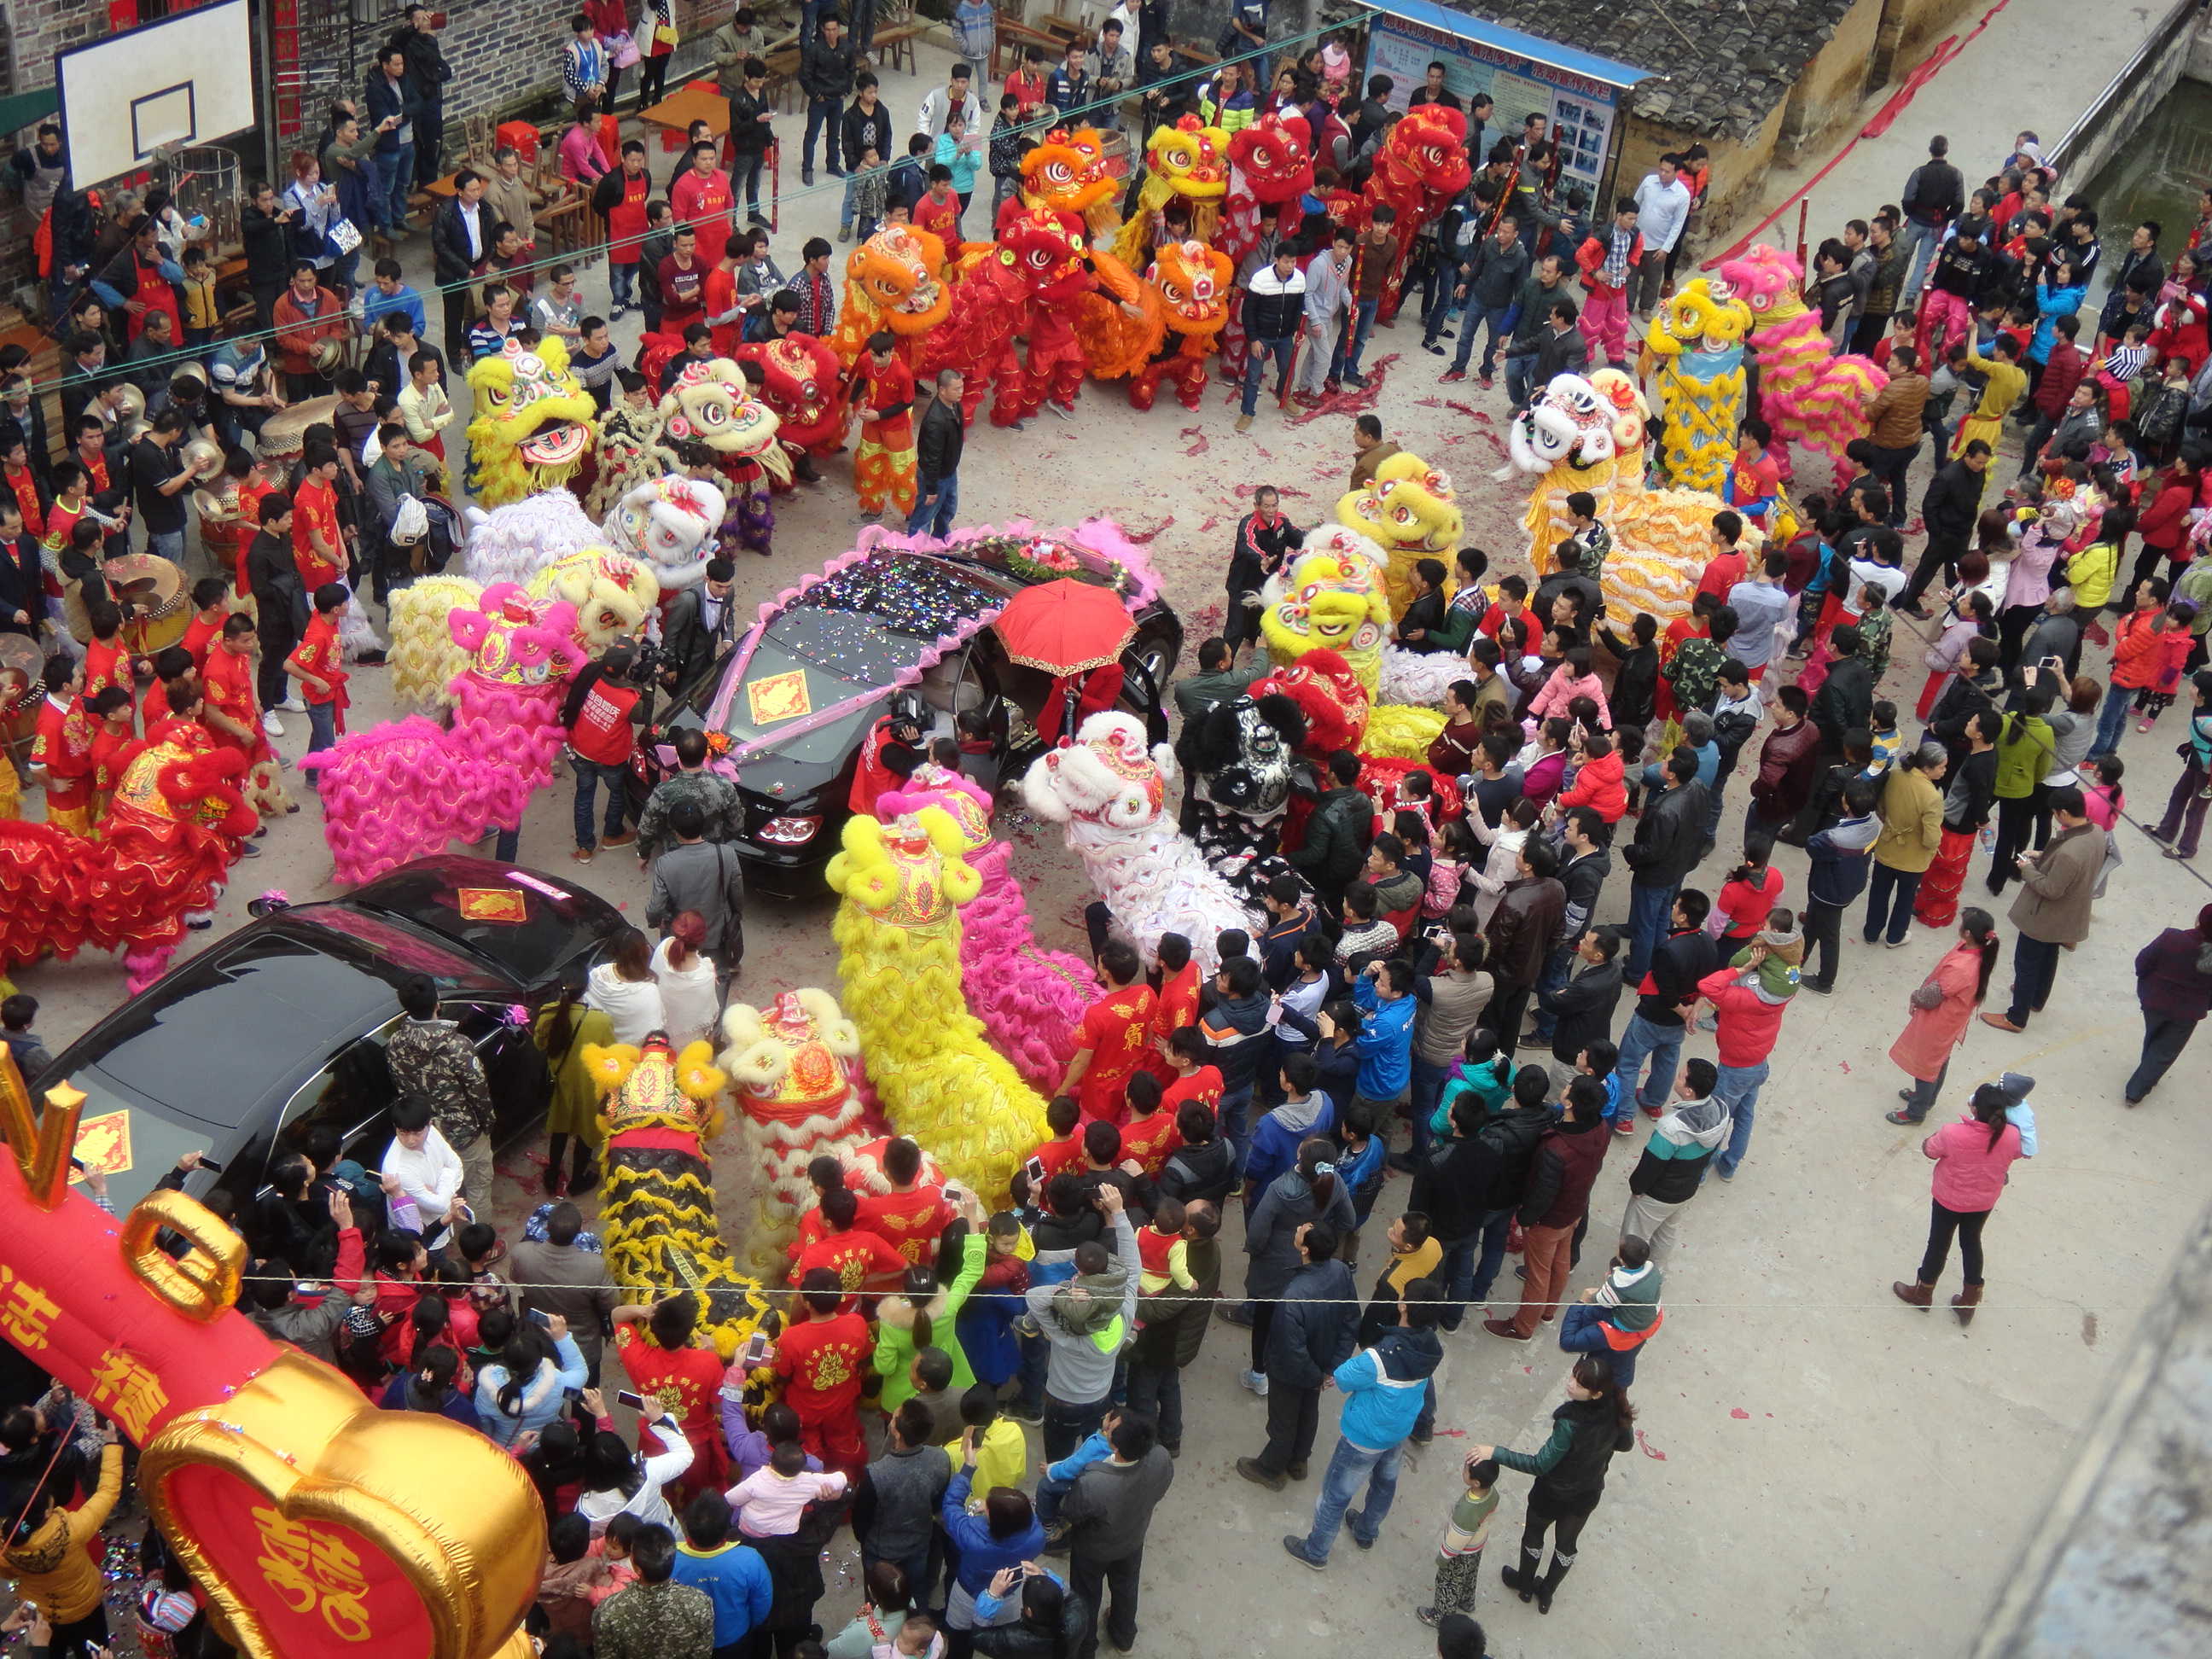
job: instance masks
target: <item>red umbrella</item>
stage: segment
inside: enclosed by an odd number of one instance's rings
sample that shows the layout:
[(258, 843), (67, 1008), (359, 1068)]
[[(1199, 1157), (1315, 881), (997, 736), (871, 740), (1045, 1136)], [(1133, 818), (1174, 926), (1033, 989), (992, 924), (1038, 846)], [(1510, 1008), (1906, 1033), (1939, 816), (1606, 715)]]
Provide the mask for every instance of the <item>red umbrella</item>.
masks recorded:
[(994, 623), (1012, 661), (1060, 677), (1081, 672), (1114, 663), (1135, 629), (1135, 622), (1114, 591), (1063, 577), (1018, 592), (1000, 612)]

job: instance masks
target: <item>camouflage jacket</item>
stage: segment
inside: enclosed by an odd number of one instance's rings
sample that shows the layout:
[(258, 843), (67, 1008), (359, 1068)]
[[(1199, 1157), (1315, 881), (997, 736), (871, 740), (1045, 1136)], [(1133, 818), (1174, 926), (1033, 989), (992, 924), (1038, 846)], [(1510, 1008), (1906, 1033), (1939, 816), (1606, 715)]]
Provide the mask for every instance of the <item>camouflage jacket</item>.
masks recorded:
[(387, 1042), (384, 1053), (400, 1093), (420, 1096), (430, 1104), (438, 1131), (457, 1152), (474, 1143), (491, 1125), (494, 1113), (486, 1077), (473, 1045), (453, 1021), (442, 1019), (419, 1020), (405, 1018)]
[(678, 771), (665, 777), (650, 795), (638, 824), (636, 850), (640, 858), (648, 861), (676, 844), (676, 837), (668, 826), (668, 815), (676, 805), (687, 801), (697, 804), (705, 817), (704, 840), (719, 844), (736, 840), (743, 830), (744, 811), (737, 785), (728, 779), (703, 769), (697, 771)]

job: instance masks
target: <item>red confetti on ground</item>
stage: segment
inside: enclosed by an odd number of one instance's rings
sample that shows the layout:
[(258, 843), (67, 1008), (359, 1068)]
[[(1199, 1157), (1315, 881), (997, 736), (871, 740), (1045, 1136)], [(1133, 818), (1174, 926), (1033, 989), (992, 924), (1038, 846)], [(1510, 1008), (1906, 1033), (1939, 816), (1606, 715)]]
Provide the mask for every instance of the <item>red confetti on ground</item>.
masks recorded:
[(1473, 420), (1485, 419), (1480, 411), (1473, 406), (1460, 401), (1445, 399), (1441, 405)]
[(1216, 528), (1220, 521), (1217, 516), (1208, 515), (1198, 527), (1198, 533), (1204, 534)]
[(1847, 1074), (1850, 1073), (1851, 1068), (1847, 1061), (1839, 1061), (1842, 1071)]
[(1123, 532), (1129, 540), (1140, 545), (1148, 544), (1176, 523), (1176, 516), (1170, 513), (1157, 526), (1147, 528), (1138, 528), (1123, 526)]
[(1438, 1429), (1434, 1431), (1437, 1435), (1447, 1437), (1462, 1438), (1467, 1437), (1468, 1431), (1461, 1429)]
[(1447, 407), (1443, 401), (1433, 397), (1413, 399), (1413, 406), (1431, 409)]
[(1732, 1419), (1739, 1420), (1748, 1420), (1750, 1416), (1749, 1412), (1739, 1407), (1731, 1409), (1729, 1414)]
[(1261, 459), (1271, 460), (1274, 458), (1273, 453), (1265, 447), (1255, 444), (1255, 447), (1256, 453)]
[(1203, 434), (1205, 428), (1196, 425), (1179, 428), (1179, 435), (1187, 438), (1200, 436)]
[(1310, 499), (1311, 493), (1297, 487), (1285, 485), (1276, 485), (1278, 495)]
[(1400, 360), (1397, 353), (1377, 359), (1367, 370), (1364, 386), (1324, 394), (1303, 414), (1292, 416), (1287, 423), (1297, 428), (1326, 416), (1356, 415), (1375, 409), (1389, 367)]
[(1656, 1461), (1668, 1461), (1668, 1455), (1650, 1444), (1644, 1430), (1635, 1430), (1635, 1437), (1639, 1448), (1646, 1456)]
[(1190, 446), (1182, 452), (1188, 456), (1196, 456), (1206, 453), (1210, 448), (1210, 440), (1201, 435)]

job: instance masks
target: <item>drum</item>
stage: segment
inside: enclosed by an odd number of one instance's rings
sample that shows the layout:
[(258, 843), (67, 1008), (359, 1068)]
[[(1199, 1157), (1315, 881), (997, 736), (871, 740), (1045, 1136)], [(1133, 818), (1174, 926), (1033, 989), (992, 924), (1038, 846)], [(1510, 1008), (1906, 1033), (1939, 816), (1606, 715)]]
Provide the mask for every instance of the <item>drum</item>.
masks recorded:
[(25, 634), (0, 633), (0, 668), (15, 668), (25, 675), (27, 684), (18, 700), (11, 703), (0, 702), (0, 743), (13, 744), (27, 741), (33, 733), (42, 698), (40, 686), (45, 667), (38, 641)]
[[(173, 562), (155, 554), (129, 554), (106, 562), (102, 568), (126, 615), (120, 640), (132, 655), (149, 656), (181, 639), (191, 622), (188, 595), (182, 571)], [(64, 620), (70, 633), (81, 642), (91, 638), (81, 586), (72, 590), (64, 601)]]
[(337, 401), (334, 394), (303, 401), (273, 413), (264, 424), (259, 436), (258, 453), (262, 458), (289, 459), (301, 454), (307, 426), (332, 422)]

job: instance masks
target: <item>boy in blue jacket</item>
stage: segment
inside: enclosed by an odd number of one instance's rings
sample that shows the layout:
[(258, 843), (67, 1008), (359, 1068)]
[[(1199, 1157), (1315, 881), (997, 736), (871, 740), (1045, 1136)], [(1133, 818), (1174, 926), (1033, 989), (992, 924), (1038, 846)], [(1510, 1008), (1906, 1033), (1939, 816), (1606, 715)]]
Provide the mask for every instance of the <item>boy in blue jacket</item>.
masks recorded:
[(1371, 963), (1352, 984), (1352, 996), (1364, 1018), (1354, 1047), (1360, 1059), (1353, 1103), (1366, 1103), (1373, 1123), (1384, 1123), (1393, 1111), (1410, 1100), (1412, 1033), (1419, 1004), (1411, 994), (1414, 980), (1413, 966), (1401, 957)]
[[(1340, 1528), (1348, 1521), (1356, 1544), (1371, 1549), (1395, 1497), (1400, 1458), (1406, 1438), (1422, 1412), (1429, 1379), (1441, 1362), (1442, 1345), (1437, 1328), (1443, 1312), (1443, 1288), (1431, 1278), (1409, 1283), (1401, 1293), (1398, 1327), (1337, 1366), (1328, 1382), (1345, 1392), (1339, 1441), (1323, 1481), (1309, 1535), (1285, 1535), (1282, 1545), (1290, 1555), (1316, 1571), (1323, 1569)], [(1346, 1515), (1364, 1480), (1368, 1492), (1362, 1510)]]

